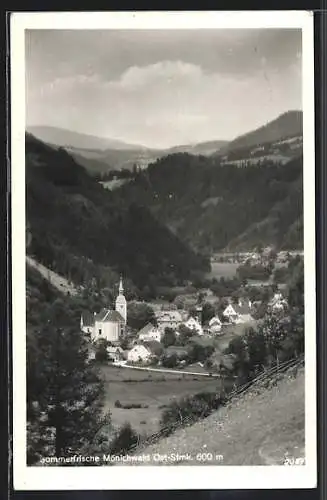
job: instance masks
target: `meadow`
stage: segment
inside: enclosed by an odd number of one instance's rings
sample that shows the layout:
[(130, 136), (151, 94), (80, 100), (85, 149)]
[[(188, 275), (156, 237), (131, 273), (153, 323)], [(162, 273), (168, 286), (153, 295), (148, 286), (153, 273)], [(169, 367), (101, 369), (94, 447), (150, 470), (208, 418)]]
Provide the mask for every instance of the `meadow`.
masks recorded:
[[(183, 397), (201, 392), (219, 392), (221, 388), (221, 383), (219, 379), (181, 374), (147, 372), (124, 368), (115, 367), (108, 365), (100, 367), (105, 386), (105, 409), (110, 410), (113, 424), (118, 427), (128, 421), (134, 429), (141, 434), (151, 434), (159, 430), (159, 423), (161, 415), (165, 407), (175, 399), (179, 399)], [(115, 407), (115, 403), (118, 399), (122, 405), (131, 404), (141, 404), (148, 407), (140, 408), (134, 408), (128, 409)]]
[(212, 272), (208, 273), (208, 278), (215, 278), (219, 280), (221, 277), (226, 278), (233, 278), (236, 274), (237, 268), (239, 267), (239, 263), (219, 262), (211, 262), (211, 271)]

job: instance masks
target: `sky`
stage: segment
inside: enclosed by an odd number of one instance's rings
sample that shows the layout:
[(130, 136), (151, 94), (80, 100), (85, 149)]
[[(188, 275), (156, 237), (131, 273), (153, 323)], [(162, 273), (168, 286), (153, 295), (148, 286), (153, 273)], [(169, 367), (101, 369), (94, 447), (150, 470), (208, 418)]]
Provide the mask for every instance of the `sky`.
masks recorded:
[(301, 31), (297, 29), (209, 29), (187, 30), (73, 30), (27, 30), (25, 35), (26, 85), (26, 126), (47, 125), (146, 146), (162, 148), (211, 140), (230, 140), (264, 124), (286, 111), (302, 108), (302, 68)]

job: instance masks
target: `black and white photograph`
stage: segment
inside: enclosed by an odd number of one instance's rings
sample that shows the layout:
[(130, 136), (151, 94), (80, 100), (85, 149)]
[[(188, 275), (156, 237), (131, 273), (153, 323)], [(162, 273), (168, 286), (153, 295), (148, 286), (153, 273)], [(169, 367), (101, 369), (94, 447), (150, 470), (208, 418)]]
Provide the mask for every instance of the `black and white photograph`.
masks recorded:
[[(274, 12), (250, 13), (46, 13), (14, 14), (12, 25), (12, 150), (14, 477), (22, 489), (65, 486), (92, 489), (106, 485), (114, 489), (180, 488), (216, 486), (225, 488), (256, 487), (314, 487), (316, 482), (315, 265), (313, 60), (312, 15), (308, 12)], [(261, 484), (256, 467), (260, 466)]]

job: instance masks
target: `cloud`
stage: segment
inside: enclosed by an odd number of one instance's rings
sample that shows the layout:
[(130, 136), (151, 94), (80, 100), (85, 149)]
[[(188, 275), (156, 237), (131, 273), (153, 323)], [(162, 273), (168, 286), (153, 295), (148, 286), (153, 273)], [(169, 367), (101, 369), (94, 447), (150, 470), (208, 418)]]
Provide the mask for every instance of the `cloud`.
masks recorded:
[[(260, 67), (250, 74), (241, 75), (229, 74), (225, 72), (204, 70), (199, 64), (194, 64), (180, 60), (165, 60), (145, 65), (133, 65), (126, 69), (117, 77), (111, 78), (89, 70), (79, 74), (58, 77), (38, 88), (38, 101), (35, 94), (30, 97), (33, 101), (33, 123), (48, 123), (97, 135), (119, 138), (135, 143), (142, 143), (148, 146), (163, 147), (174, 144), (215, 139), (230, 139), (275, 117), (281, 112), (299, 107), (301, 91), (300, 79), (295, 72), (300, 63), (284, 72), (268, 68), (266, 58), (262, 57)], [(37, 91), (31, 87), (32, 93)]]
[(188, 79), (199, 80), (203, 75), (202, 69), (196, 65), (180, 61), (162, 61), (142, 67), (136, 66), (131, 67), (126, 70), (117, 81), (111, 83), (114, 87), (131, 90), (146, 86), (164, 82), (169, 84), (176, 81), (183, 82), (187, 81)]

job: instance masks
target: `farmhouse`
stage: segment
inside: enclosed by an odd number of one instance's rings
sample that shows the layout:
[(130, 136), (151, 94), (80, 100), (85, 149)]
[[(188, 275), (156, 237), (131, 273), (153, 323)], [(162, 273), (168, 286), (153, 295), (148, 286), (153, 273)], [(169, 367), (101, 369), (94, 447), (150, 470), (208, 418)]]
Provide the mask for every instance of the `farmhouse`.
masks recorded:
[(165, 331), (165, 328), (171, 328), (175, 330), (183, 321), (182, 314), (177, 310), (166, 310), (162, 311), (157, 311), (156, 314), (156, 318), (159, 330), (163, 332)]
[(220, 333), (222, 328), (222, 324), (221, 321), (217, 315), (213, 317), (212, 317), (209, 322), (209, 332), (213, 334), (218, 334)]
[(244, 323), (253, 321), (253, 318), (251, 314), (251, 304), (252, 303), (240, 300), (238, 304), (229, 304), (223, 312), (223, 316), (228, 319), (230, 323)]
[(115, 306), (115, 310), (103, 308), (98, 314), (84, 311), (81, 316), (80, 326), (82, 331), (90, 334), (92, 340), (97, 340), (101, 338), (111, 341), (117, 341), (124, 336), (125, 332), (127, 317), (127, 303), (123, 293), (124, 291), (122, 281), (121, 277), (119, 287), (119, 294), (116, 299)]
[(107, 350), (108, 356), (110, 360), (115, 361), (120, 361), (124, 359), (124, 353), (123, 349), (119, 346), (108, 346), (106, 350)]
[(163, 349), (160, 343), (155, 341), (145, 342), (135, 345), (127, 354), (127, 361), (135, 363), (147, 363), (156, 358), (160, 356), (163, 351)]
[(157, 327), (150, 323), (149, 323), (139, 331), (137, 335), (138, 335), (138, 340), (141, 341), (155, 341), (160, 342), (163, 335), (163, 332)]
[(192, 316), (185, 322), (184, 321), (184, 325), (191, 330), (195, 331), (195, 333), (199, 335), (203, 335), (203, 329), (201, 324), (198, 319), (197, 319)]

